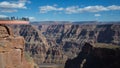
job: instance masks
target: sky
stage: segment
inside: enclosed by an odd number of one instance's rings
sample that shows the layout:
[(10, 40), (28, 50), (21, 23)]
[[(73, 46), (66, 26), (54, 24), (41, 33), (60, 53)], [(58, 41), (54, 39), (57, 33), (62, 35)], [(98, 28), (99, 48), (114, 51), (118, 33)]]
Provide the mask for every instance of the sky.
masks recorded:
[(120, 21), (120, 0), (0, 0), (0, 17), (13, 17), (11, 16), (20, 17), (18, 18), (23, 17), (27, 17), (32, 21)]

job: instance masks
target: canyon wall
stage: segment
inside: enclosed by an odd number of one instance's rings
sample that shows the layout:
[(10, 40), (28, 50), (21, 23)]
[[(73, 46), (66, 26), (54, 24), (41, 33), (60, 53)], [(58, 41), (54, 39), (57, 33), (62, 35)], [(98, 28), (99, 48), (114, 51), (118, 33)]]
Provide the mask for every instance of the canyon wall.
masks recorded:
[(98, 44), (94, 45), (94, 46), (89, 43), (84, 43), (86, 44), (82, 47), (82, 51), (78, 54), (78, 56), (72, 59), (68, 59), (65, 64), (65, 68), (120, 68), (120, 64), (119, 66), (120, 60), (119, 61), (120, 54), (120, 48), (119, 46), (115, 46), (111, 45), (110, 48), (108, 44)]
[(8, 25), (11, 27), (14, 29), (15, 29), (14, 32), (16, 35), (20, 35), (24, 37), (25, 41), (25, 51), (30, 54), (31, 57), (33, 57), (34, 61), (39, 65), (43, 63), (53, 63), (60, 64), (64, 64), (67, 59), (67, 57), (64, 53), (61, 47), (58, 47), (49, 45), (49, 44), (45, 37), (41, 32), (41, 31), (38, 30), (36, 26), (30, 25)]
[(99, 25), (95, 24), (88, 24), (84, 25), (80, 24), (52, 24), (46, 27), (48, 28), (46, 29), (45, 25), (40, 25), (39, 24), (38, 29), (43, 32), (43, 34), (47, 37), (45, 38), (50, 39), (54, 40), (54, 38), (56, 42), (59, 43), (65, 41), (72, 41), (70, 40), (75, 41), (81, 43), (84, 41), (92, 41), (102, 43), (112, 43), (118, 45), (120, 45), (120, 37), (119, 39), (120, 35), (120, 32), (119, 27), (120, 29), (120, 24), (97, 24)]
[(20, 35), (24, 37), (25, 39), (25, 51), (31, 55), (34, 59), (37, 64), (50, 63), (60, 64), (64, 64), (68, 58), (71, 59), (72, 59), (78, 56), (82, 49), (82, 45), (83, 46), (85, 42), (96, 43), (102, 43), (111, 44), (108, 46), (115, 45), (120, 45), (120, 29), (119, 31), (120, 25), (118, 24), (102, 24), (98, 25), (92, 24), (88, 24), (84, 25), (80, 24), (42, 24), (38, 25), (16, 25), (10, 26), (14, 29), (14, 33), (17, 35)]
[(14, 35), (11, 29), (8, 27), (4, 25), (0, 25), (0, 68), (37, 68), (37, 65), (35, 65), (33, 60), (31, 59), (32, 60), (29, 59), (31, 61), (28, 61), (28, 56), (27, 58), (26, 55), (24, 51), (24, 47), (25, 43), (24, 38), (19, 36), (14, 36)]

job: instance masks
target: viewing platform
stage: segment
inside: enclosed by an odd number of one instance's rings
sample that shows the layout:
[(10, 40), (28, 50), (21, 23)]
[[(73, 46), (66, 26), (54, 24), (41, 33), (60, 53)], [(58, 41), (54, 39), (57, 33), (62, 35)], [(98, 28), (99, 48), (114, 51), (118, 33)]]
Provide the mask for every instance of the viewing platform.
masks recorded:
[(21, 17), (23, 18), (13, 17), (15, 16), (11, 17), (0, 17), (0, 24), (29, 24), (29, 18)]
[(0, 24), (29, 24), (29, 21), (17, 20), (0, 20)]

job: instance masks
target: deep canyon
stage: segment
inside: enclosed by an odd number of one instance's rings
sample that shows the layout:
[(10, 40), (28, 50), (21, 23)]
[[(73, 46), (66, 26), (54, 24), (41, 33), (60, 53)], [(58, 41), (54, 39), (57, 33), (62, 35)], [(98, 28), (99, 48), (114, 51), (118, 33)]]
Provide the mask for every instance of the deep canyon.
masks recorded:
[[(18, 36), (23, 36), (25, 40), (25, 50), (33, 59), (38, 65), (45, 64), (61, 64), (65, 65), (65, 68), (74, 68), (74, 66), (76, 66), (76, 63), (78, 67), (75, 67), (76, 68), (96, 68), (97, 66), (103, 68), (113, 68), (113, 66), (117, 66), (118, 68), (120, 67), (118, 64), (120, 63), (119, 60), (117, 60), (119, 56), (120, 56), (120, 25), (119, 23), (111, 24), (83, 24), (65, 23), (66, 24), (59, 23), (56, 23), (52, 24), (41, 24), (23, 25), (7, 25), (13, 29), (15, 35)], [(90, 43), (88, 44), (92, 45), (92, 49), (90, 48), (90, 52), (88, 48), (90, 47), (87, 47), (83, 50), (83, 46), (84, 47), (86, 43)], [(87, 54), (84, 54), (81, 55), (81, 53), (85, 53), (87, 52), (91, 53), (90, 54), (86, 56), (83, 56)], [(106, 67), (105, 64), (107, 65), (111, 65), (112, 63), (110, 62), (114, 62), (112, 66)], [(110, 58), (106, 59), (109, 55), (111, 55)], [(96, 63), (101, 64), (95, 66)], [(91, 64), (93, 65), (94, 67), (90, 67)], [(103, 61), (101, 61), (105, 59), (107, 60)], [(66, 67), (66, 63), (67, 65), (69, 67)], [(82, 58), (84, 59), (81, 60), (81, 57)], [(92, 62), (90, 65), (91, 60)], [(116, 57), (117, 59), (115, 59)], [(103, 64), (101, 63), (103, 62)], [(80, 59), (80, 62), (79, 60)], [(99, 61), (96, 61), (97, 60)], [(110, 60), (112, 61), (109, 61)], [(110, 63), (107, 63), (108, 62)]]

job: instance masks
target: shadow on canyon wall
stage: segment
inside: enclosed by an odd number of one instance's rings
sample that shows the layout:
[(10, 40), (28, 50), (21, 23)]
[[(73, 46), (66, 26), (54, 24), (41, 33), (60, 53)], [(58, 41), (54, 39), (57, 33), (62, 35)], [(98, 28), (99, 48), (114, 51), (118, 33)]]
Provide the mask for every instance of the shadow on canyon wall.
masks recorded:
[(65, 67), (63, 68), (120, 68), (120, 64), (119, 66), (120, 60), (119, 61), (120, 53), (120, 49), (118, 48), (114, 49), (100, 48), (94, 47), (90, 44), (89, 43), (85, 43), (85, 44), (82, 49), (82, 50), (76, 58), (72, 59), (68, 59), (65, 64)]

